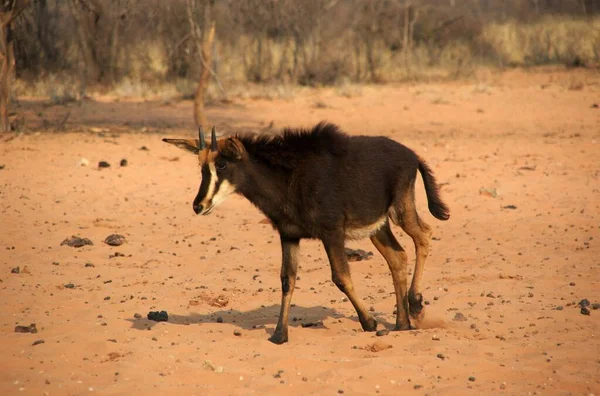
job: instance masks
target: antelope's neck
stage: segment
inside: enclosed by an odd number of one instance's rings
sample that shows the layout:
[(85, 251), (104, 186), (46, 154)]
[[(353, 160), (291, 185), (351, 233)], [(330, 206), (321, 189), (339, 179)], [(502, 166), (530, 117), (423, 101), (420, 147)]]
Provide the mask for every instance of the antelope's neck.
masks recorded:
[(284, 214), (287, 206), (286, 201), (286, 193), (288, 189), (287, 181), (288, 177), (284, 174), (261, 165), (254, 165), (248, 172), (244, 181), (238, 188), (238, 192), (245, 197), (272, 220), (279, 218)]

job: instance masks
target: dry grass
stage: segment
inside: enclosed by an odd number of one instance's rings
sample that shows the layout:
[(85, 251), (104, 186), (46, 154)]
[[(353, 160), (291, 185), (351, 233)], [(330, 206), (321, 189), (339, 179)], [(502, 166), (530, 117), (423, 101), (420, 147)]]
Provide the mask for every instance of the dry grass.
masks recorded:
[[(373, 57), (369, 60), (366, 55), (366, 49), (355, 42), (352, 35), (343, 35), (327, 43), (314, 54), (311, 47), (304, 48), (299, 59), (293, 42), (281, 40), (265, 40), (259, 55), (257, 41), (245, 36), (234, 44), (218, 42), (214, 66), (227, 92), (227, 99), (240, 98), (291, 100), (303, 86), (333, 86), (338, 95), (346, 97), (361, 96), (361, 83), (373, 82), (424, 81), (455, 79), (478, 79), (479, 71), (494, 67), (529, 66), (553, 64), (574, 65), (600, 65), (600, 17), (585, 19), (555, 16), (544, 18), (534, 23), (521, 23), (514, 21), (486, 24), (478, 37), (456, 39), (442, 44), (417, 41), (411, 51), (391, 50), (380, 40), (374, 42)], [(18, 81), (15, 85), (15, 95), (43, 96), (58, 104), (80, 99), (83, 93), (92, 94), (96, 92), (122, 97), (163, 98), (192, 98), (196, 88), (196, 70), (190, 70), (187, 77), (167, 79), (169, 56), (159, 42), (148, 41), (144, 46), (128, 53), (126, 59), (119, 67), (127, 72), (126, 77), (120, 79), (110, 87), (90, 87), (80, 82), (78, 75), (71, 73), (41, 77), (32, 82)], [(211, 83), (207, 95), (208, 101), (221, 101), (226, 97)], [(575, 83), (568, 89), (578, 89)]]

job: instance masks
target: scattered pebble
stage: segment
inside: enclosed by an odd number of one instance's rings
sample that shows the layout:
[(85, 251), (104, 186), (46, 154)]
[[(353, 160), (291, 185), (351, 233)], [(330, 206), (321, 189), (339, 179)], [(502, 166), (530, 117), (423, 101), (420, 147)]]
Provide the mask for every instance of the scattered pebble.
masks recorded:
[(78, 163), (80, 167), (81, 166), (88, 166), (89, 164), (89, 160), (85, 158), (81, 158)]
[(104, 161), (100, 161), (98, 164), (98, 168), (106, 168), (110, 167), (110, 164), (108, 162)]
[(472, 376), (467, 379), (472, 382), (476, 381), (476, 378)]
[(437, 341), (441, 340), (440, 339), (439, 336), (434, 334), (432, 337), (432, 340)]
[(135, 319), (141, 319), (142, 317), (142, 315), (138, 313), (135, 313), (134, 316)]
[(42, 339), (38, 340), (37, 340), (32, 343), (32, 346), (34, 346), (45, 343), (46, 342)]
[(108, 236), (107, 236), (105, 240), (104, 241), (105, 243), (111, 246), (118, 246), (122, 245), (125, 241), (125, 237), (123, 235), (117, 234), (112, 234)]
[(86, 238), (82, 238), (77, 236), (72, 236), (69, 238), (67, 238), (61, 242), (60, 246), (65, 245), (77, 248), (82, 247), (86, 245), (93, 245), (93, 243), (90, 239)]
[(127, 159), (122, 159), (120, 162), (120, 166), (123, 167), (127, 166), (128, 164), (128, 163)]
[(217, 316), (216, 322), (219, 323), (223, 323), (223, 319), (220, 315), (218, 318)]
[(600, 309), (600, 303), (593, 303), (592, 305), (592, 309), (596, 310)]
[(368, 252), (364, 250), (360, 249), (355, 249), (345, 248), (345, 253), (347, 257), (348, 261), (357, 261), (368, 260), (372, 258), (373, 254), (373, 252)]
[(467, 319), (462, 313), (458, 312), (454, 315), (453, 321), (467, 321)]
[(589, 308), (586, 307), (582, 307), (580, 311), (581, 314), (584, 315), (588, 315), (588, 317), (591, 313), (589, 309)]
[(446, 356), (444, 354), (440, 353), (439, 353), (437, 354), (437, 358), (438, 358), (442, 360), (445, 360), (446, 358)]
[(15, 327), (15, 332), (20, 333), (37, 333), (38, 331), (35, 323), (33, 323), (28, 326), (25, 326), (19, 325)]
[(20, 272), (20, 267), (18, 266), (16, 267), (15, 267), (11, 269), (11, 273), (15, 274), (19, 274)]
[(508, 205), (501, 207), (504, 209), (509, 209), (513, 210), (517, 209), (517, 206), (513, 205)]
[(71, 289), (75, 288), (75, 285), (72, 283), (67, 283), (69, 284), (65, 284), (64, 287), (64, 288)]
[(589, 307), (591, 304), (589, 300), (587, 299), (582, 299), (577, 305), (582, 308)]
[(385, 336), (389, 334), (389, 330), (387, 329), (381, 329), (376, 332), (376, 336)]
[(163, 310), (164, 311), (152, 311), (148, 313), (147, 318), (150, 320), (156, 321), (157, 322), (168, 321), (168, 314), (167, 312)]
[(323, 321), (319, 320), (320, 321), (310, 322), (303, 323), (300, 325), (304, 328), (310, 327), (314, 327), (323, 326)]
[(242, 335), (241, 331), (237, 330), (234, 330), (233, 333), (234, 336), (238, 336), (238, 337)]

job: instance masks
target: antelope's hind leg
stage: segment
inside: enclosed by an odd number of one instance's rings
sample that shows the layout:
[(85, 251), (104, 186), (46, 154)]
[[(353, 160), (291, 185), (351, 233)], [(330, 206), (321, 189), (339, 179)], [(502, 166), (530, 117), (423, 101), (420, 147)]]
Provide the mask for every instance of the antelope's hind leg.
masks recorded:
[(432, 233), (431, 229), (417, 214), (414, 196), (414, 185), (410, 192), (406, 194), (400, 205), (400, 210), (397, 210), (398, 216), (398, 223), (401, 227), (413, 240), (416, 254), (414, 275), (408, 292), (409, 310), (410, 316), (418, 320), (423, 319), (423, 297), (421, 291), (421, 283), (425, 264), (429, 251), (429, 244)]
[(282, 258), (281, 276), (282, 290), (282, 295), (281, 308), (278, 322), (275, 331), (269, 340), (276, 344), (282, 344), (288, 341), (288, 322), (289, 312), (292, 296), (295, 286), (298, 262), (299, 239), (287, 239), (281, 236)]
[(354, 290), (354, 286), (351, 278), (349, 266), (345, 252), (344, 245), (344, 239), (343, 236), (332, 241), (323, 241), (330, 262), (332, 273), (332, 280), (341, 291), (346, 295), (353, 305), (358, 315), (363, 330), (368, 331), (376, 331), (377, 327), (377, 322), (366, 309)]
[(411, 329), (409, 315), (409, 305), (407, 293), (407, 257), (406, 253), (393, 234), (387, 221), (375, 234), (371, 236), (371, 241), (387, 262), (392, 276), (396, 297), (396, 324), (394, 330), (407, 330)]

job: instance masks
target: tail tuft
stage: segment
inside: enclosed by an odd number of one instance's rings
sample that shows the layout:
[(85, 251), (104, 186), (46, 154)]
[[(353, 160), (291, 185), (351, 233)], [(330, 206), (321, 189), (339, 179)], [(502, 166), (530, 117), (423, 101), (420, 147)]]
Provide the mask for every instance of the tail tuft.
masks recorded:
[(433, 216), (440, 220), (448, 220), (450, 216), (449, 209), (441, 199), (436, 180), (431, 169), (424, 161), (419, 158), (419, 163), (418, 168), (422, 176), (428, 201), (428, 208)]

